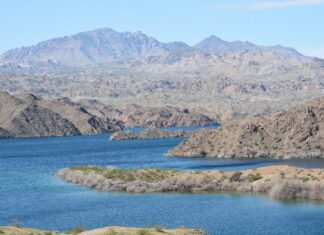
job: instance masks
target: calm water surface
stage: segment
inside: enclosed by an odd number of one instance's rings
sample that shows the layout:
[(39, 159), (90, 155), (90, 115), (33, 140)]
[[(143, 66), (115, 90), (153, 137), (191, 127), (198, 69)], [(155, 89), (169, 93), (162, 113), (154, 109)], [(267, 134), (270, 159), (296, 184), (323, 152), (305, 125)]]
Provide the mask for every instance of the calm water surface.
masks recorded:
[(309, 167), (324, 167), (324, 161), (317, 160), (309, 161), (282, 161), (260, 160), (243, 161), (203, 159), (199, 158), (185, 159), (167, 157), (163, 154), (180, 142), (181, 138), (174, 139), (119, 141), (109, 142), (106, 135), (90, 136), (1, 140), (0, 145), (0, 225), (9, 225), (14, 219), (18, 219), (25, 226), (58, 230), (65, 230), (82, 223), (87, 229), (111, 225), (132, 226), (148, 226), (157, 224), (173, 227), (184, 225), (190, 227), (201, 228), (211, 234), (226, 234), (230, 235), (245, 234), (276, 234), (280, 235), (319, 234), (324, 234), (324, 204), (304, 203), (283, 203), (266, 197), (253, 195), (205, 194), (178, 194), (174, 193), (154, 194), (102, 193), (62, 182), (53, 174), (60, 168), (78, 165), (87, 165), (92, 164), (104, 166), (112, 165), (122, 168), (133, 168), (148, 167), (171, 168), (182, 170), (212, 170), (217, 169), (228, 170), (254, 168), (271, 164), (279, 164), (286, 163), (298, 166)]

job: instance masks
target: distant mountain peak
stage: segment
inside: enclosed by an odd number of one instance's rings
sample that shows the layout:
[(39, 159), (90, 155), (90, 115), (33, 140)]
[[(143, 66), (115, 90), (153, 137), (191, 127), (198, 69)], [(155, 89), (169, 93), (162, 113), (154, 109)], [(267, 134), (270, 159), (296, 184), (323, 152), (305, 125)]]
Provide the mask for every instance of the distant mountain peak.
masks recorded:
[(289, 57), (306, 58), (301, 54), (292, 48), (288, 48), (278, 45), (271, 47), (259, 46), (247, 41), (246, 42), (238, 41), (228, 42), (214, 35), (208, 37), (193, 47), (188, 46), (185, 42), (177, 42), (161, 43), (156, 39), (147, 35), (140, 31), (132, 32), (118, 32), (110, 28), (101, 28), (90, 31), (82, 32), (68, 36), (56, 38), (41, 42), (33, 46), (14, 49), (8, 51), (0, 56), (1, 64), (6, 64), (25, 67), (31, 66), (35, 67), (58, 66), (77, 66), (94, 65), (115, 62), (125, 61), (131, 59), (135, 59), (164, 56), (168, 58), (168, 62), (180, 61), (183, 56), (187, 57), (193, 55), (198, 51), (205, 53), (219, 54), (230, 53), (239, 53), (243, 52), (250, 53), (274, 52), (278, 55), (285, 57)]

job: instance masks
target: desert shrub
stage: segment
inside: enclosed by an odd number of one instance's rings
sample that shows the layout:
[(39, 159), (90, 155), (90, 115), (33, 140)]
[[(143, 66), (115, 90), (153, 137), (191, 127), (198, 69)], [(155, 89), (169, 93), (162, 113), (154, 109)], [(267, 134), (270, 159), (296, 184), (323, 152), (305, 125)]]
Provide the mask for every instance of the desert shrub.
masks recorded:
[(116, 230), (112, 230), (108, 232), (107, 235), (118, 235), (118, 232), (114, 231)]
[(229, 180), (231, 181), (229, 182), (239, 182), (240, 181), (240, 177), (242, 174), (243, 173), (239, 171), (237, 172), (236, 172), (231, 176)]
[(66, 231), (65, 233), (69, 234), (76, 235), (84, 231), (85, 231), (85, 229), (83, 225), (79, 225), (71, 229)]
[(72, 170), (79, 170), (83, 172), (87, 173), (91, 171), (93, 171), (97, 173), (101, 173), (103, 170), (103, 169), (97, 166), (74, 166), (76, 167), (71, 167)]
[(201, 153), (198, 155), (203, 156), (207, 156), (207, 152), (203, 150), (199, 152)]
[(145, 229), (142, 229), (138, 231), (137, 235), (151, 235), (151, 232), (149, 230)]
[(56, 234), (54, 232), (50, 231), (46, 231), (45, 230), (44, 235), (49, 235)]
[(160, 225), (155, 225), (151, 227), (158, 232), (164, 232), (164, 230), (162, 226)]
[(260, 174), (261, 173), (258, 173), (254, 174), (249, 174), (248, 177), (249, 182), (253, 182), (263, 178)]
[(303, 177), (301, 178), (303, 182), (306, 182), (310, 180), (311, 179), (307, 177)]
[(270, 195), (280, 199), (303, 199), (308, 197), (309, 190), (309, 186), (306, 185), (297, 180), (289, 179), (291, 180), (287, 180), (283, 181), (279, 184), (272, 188)]
[(320, 145), (316, 145), (315, 148), (321, 150), (322, 152), (324, 148)]

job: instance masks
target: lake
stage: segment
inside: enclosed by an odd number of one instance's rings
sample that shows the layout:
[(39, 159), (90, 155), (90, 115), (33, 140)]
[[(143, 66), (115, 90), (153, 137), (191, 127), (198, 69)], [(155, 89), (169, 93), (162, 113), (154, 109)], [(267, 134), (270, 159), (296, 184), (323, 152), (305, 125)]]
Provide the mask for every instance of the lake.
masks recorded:
[(259, 160), (225, 160), (194, 158), (180, 158), (168, 157), (163, 154), (183, 140), (183, 138), (151, 140), (109, 141), (107, 135), (89, 136), (16, 139), (0, 140), (0, 225), (10, 225), (13, 220), (19, 220), (23, 226), (64, 231), (75, 226), (82, 224), (88, 229), (112, 225), (144, 227), (159, 224), (163, 226), (175, 227), (183, 225), (189, 227), (201, 228), (211, 234), (226, 234), (230, 235), (245, 234), (276, 234), (281, 235), (324, 234), (324, 204), (318, 204), (310, 202), (286, 203), (263, 196), (253, 195), (162, 193), (152, 194), (105, 193), (65, 183), (53, 174), (60, 168), (78, 165), (89, 165), (112, 166), (123, 168), (137, 168), (148, 167), (169, 168), (181, 170), (233, 170), (255, 168), (272, 164), (287, 164), (306, 167), (324, 167), (324, 160), (312, 160), (276, 161), (267, 159)]

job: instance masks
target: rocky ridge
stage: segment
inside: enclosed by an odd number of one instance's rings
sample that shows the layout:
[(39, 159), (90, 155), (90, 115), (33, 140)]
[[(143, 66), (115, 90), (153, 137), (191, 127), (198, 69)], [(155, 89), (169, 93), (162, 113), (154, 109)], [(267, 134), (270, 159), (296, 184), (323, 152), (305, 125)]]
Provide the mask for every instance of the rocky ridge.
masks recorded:
[(258, 158), (262, 157), (281, 158), (305, 158), (324, 157), (324, 96), (304, 104), (270, 116), (264, 116), (252, 118), (245, 118), (227, 122), (218, 129), (209, 129), (201, 130), (191, 135), (190, 138), (182, 142), (175, 148), (169, 152), (170, 155), (191, 157), (189, 156), (200, 156), (224, 158)]

